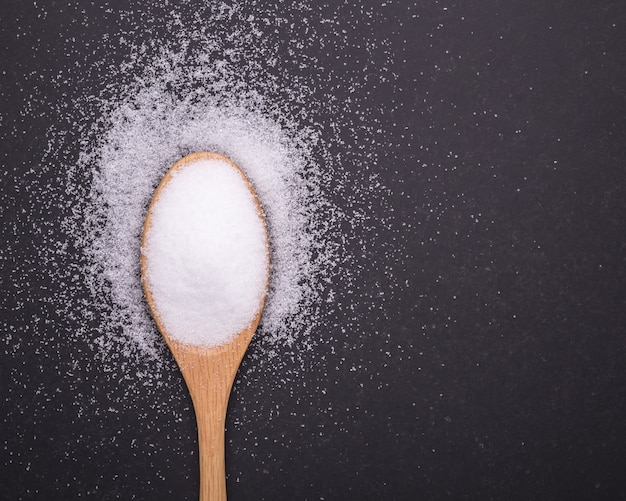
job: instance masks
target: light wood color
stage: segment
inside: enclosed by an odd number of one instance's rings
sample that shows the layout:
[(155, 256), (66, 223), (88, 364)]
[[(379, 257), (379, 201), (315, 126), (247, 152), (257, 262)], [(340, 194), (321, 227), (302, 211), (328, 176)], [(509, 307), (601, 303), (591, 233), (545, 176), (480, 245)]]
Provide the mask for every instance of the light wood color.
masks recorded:
[[(200, 464), (200, 501), (226, 501), (226, 487), (224, 445), (225, 420), (228, 402), (233, 382), (242, 359), (260, 320), (265, 300), (265, 293), (260, 307), (248, 327), (236, 336), (230, 343), (214, 348), (206, 348), (183, 344), (172, 339), (163, 326), (155, 310), (152, 294), (145, 282), (146, 260), (142, 252), (141, 259), (142, 281), (148, 305), (156, 323), (179, 366), (192, 398), (197, 420)], [(201, 159), (219, 159), (227, 162), (239, 171), (249, 188), (257, 204), (258, 212), (266, 227), (262, 209), (253, 188), (241, 169), (229, 159), (216, 153), (206, 152), (197, 152), (189, 155), (178, 161), (166, 174), (155, 192), (144, 223), (143, 236), (144, 241), (149, 227), (152, 207), (174, 172), (188, 164)], [(269, 247), (266, 229), (267, 266), (269, 280)]]

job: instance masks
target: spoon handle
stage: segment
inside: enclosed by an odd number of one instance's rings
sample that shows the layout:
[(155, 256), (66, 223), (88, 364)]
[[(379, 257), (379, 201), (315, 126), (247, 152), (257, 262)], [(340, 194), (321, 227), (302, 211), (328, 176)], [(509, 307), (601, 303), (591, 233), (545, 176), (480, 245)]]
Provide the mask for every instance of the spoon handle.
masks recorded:
[(229, 397), (236, 373), (254, 331), (250, 328), (243, 332), (230, 343), (216, 348), (206, 349), (168, 342), (184, 377), (192, 399), (197, 420), (200, 464), (200, 501), (227, 501), (224, 448), (225, 420)]
[(230, 387), (226, 392), (197, 392), (192, 394), (198, 429), (200, 480), (200, 501), (227, 501), (225, 465), (225, 418)]

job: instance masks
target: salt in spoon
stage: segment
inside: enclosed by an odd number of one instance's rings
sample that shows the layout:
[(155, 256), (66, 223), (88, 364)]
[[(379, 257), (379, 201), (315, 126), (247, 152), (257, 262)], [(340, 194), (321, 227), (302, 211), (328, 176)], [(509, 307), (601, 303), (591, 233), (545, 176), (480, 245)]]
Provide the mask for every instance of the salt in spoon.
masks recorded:
[[(148, 210), (143, 229), (141, 261), (142, 282), (149, 308), (157, 325), (179, 366), (192, 398), (197, 420), (200, 464), (200, 501), (226, 501), (226, 487), (224, 449), (225, 418), (229, 397), (237, 370), (260, 320), (267, 293), (269, 273), (269, 249), (266, 223), (257, 196), (242, 170), (229, 159), (216, 153), (198, 152), (189, 155), (175, 163), (165, 175), (155, 192)], [(243, 181), (242, 187), (248, 190), (247, 196), (251, 196), (258, 221), (250, 221), (254, 225), (260, 224), (265, 253), (261, 267), (264, 275), (260, 281), (255, 282), (261, 294), (255, 311), (244, 312), (249, 318), (244, 327), (238, 330), (230, 340), (217, 346), (203, 346), (180, 335), (165, 320), (163, 303), (171, 296), (171, 291), (157, 294), (152, 289), (151, 270), (154, 266), (155, 254), (148, 251), (153, 226), (160, 224), (154, 213), (174, 177), (191, 165), (206, 160), (226, 163)], [(179, 242), (179, 246), (185, 246), (185, 242)], [(236, 221), (230, 225), (237, 225)]]

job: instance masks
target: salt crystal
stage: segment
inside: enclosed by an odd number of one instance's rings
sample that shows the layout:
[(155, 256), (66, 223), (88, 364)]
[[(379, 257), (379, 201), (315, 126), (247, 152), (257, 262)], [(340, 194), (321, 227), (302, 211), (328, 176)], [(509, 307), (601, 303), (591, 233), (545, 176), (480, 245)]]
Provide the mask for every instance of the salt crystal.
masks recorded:
[(142, 248), (145, 284), (152, 297), (151, 303), (156, 317), (169, 337), (185, 344), (213, 347), (225, 344), (250, 325), (261, 309), (267, 287), (268, 267), (268, 251), (265, 224), (257, 201), (242, 173), (223, 157), (202, 157), (176, 166), (155, 196), (151, 207)]

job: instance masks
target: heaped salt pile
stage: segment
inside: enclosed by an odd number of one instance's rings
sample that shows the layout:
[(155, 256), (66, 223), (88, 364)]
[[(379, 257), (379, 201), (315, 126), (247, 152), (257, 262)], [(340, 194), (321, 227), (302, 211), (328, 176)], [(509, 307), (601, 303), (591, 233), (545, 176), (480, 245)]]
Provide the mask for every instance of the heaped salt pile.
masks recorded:
[(171, 169), (161, 183), (152, 200), (144, 228), (142, 243), (142, 277), (151, 308), (163, 331), (170, 339), (193, 346), (216, 347), (231, 341), (257, 318), (262, 309), (269, 273), (268, 245), (264, 219), (261, 208), (248, 181), (236, 166), (225, 158), (212, 153), (197, 153), (184, 158)]

